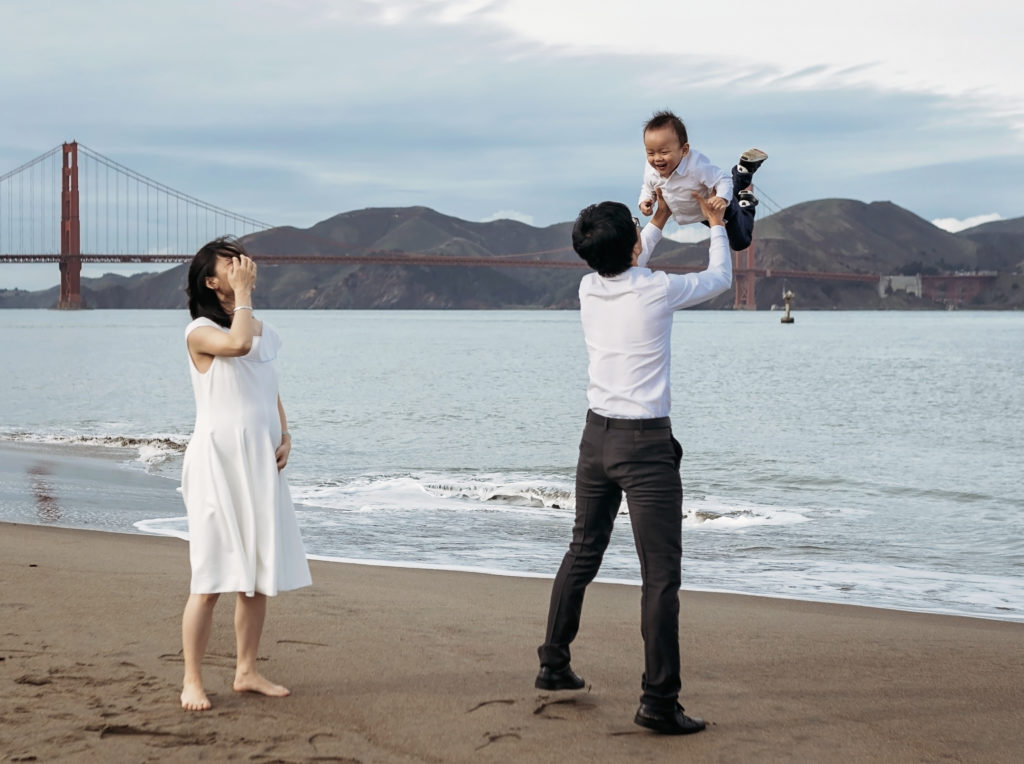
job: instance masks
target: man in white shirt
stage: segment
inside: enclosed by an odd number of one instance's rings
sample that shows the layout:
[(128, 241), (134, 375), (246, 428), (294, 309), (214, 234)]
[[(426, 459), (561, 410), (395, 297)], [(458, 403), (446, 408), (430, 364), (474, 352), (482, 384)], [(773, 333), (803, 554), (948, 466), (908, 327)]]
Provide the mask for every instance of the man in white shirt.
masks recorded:
[(588, 411), (576, 473), (576, 511), (572, 540), (554, 581), (544, 642), (538, 649), (541, 667), (534, 686), (544, 690), (579, 690), (586, 684), (570, 667), (570, 644), (577, 635), (585, 589), (597, 574), (625, 490), (641, 569), (642, 585), (642, 631), (645, 653), (643, 692), (634, 723), (665, 734), (687, 734), (703, 730), (705, 722), (686, 716), (677, 699), (681, 687), (678, 628), (681, 557), (682, 490), (679, 469), (683, 450), (672, 434), (670, 419), (670, 341), (674, 311), (703, 302), (729, 289), (732, 280), (731, 257), (721, 209), (701, 197), (699, 203), (711, 227), (709, 266), (700, 273), (670, 275), (645, 268), (670, 212), (658, 188), (654, 217), (642, 230), (625, 205), (607, 201), (582, 210), (573, 229), (573, 247), (595, 272), (584, 276), (579, 289), (582, 322), (589, 359)]

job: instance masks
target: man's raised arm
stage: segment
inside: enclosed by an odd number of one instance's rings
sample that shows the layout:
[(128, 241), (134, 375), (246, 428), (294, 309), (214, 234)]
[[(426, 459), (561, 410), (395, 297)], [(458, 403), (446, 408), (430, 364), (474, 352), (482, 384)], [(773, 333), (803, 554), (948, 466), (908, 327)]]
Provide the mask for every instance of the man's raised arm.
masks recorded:
[(708, 300), (728, 290), (732, 283), (732, 271), (731, 252), (724, 226), (724, 210), (713, 209), (708, 200), (694, 191), (693, 196), (697, 200), (710, 227), (709, 262), (707, 269), (697, 273), (670, 275), (667, 299), (672, 309), (678, 309), (695, 305)]
[(656, 206), (651, 221), (642, 228), (641, 235), (642, 250), (635, 264), (640, 267), (645, 267), (650, 259), (656, 246), (661, 239), (664, 226), (672, 214), (663, 197), (661, 187), (654, 188)]

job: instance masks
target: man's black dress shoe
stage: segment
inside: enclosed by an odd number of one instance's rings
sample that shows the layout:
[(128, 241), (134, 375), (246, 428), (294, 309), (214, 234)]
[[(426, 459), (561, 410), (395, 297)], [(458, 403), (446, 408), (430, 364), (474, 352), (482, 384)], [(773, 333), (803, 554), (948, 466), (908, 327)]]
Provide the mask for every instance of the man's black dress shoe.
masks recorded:
[(687, 717), (683, 712), (684, 708), (677, 703), (674, 709), (660, 709), (642, 702), (633, 721), (637, 724), (663, 734), (680, 735), (696, 733), (705, 729), (706, 725), (703, 719)]
[(546, 666), (541, 667), (535, 681), (535, 688), (543, 690), (553, 691), (564, 690), (575, 690), (582, 689), (585, 685), (585, 680), (575, 674), (568, 664), (562, 669), (555, 671)]

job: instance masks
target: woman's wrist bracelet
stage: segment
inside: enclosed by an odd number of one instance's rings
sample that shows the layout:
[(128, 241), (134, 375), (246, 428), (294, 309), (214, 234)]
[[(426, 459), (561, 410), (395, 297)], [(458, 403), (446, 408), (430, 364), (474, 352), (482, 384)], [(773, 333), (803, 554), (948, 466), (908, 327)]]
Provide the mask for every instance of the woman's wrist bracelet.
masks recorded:
[(290, 431), (286, 430), (282, 430), (281, 434), (282, 438), (287, 437), (291, 439)]
[(232, 313), (234, 313), (238, 311), (239, 310), (247, 310), (252, 311), (254, 307), (246, 305), (241, 305), (243, 306), (237, 306), (233, 308)]

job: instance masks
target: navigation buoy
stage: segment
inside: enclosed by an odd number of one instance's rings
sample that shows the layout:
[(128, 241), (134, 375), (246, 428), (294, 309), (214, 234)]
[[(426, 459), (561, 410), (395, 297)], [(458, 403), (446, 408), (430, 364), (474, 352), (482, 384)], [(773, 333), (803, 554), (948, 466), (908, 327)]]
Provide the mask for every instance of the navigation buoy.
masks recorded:
[(795, 318), (790, 315), (791, 303), (794, 296), (791, 290), (787, 290), (783, 293), (783, 297), (785, 304), (785, 314), (780, 318), (780, 323), (785, 324), (791, 324), (795, 322)]

